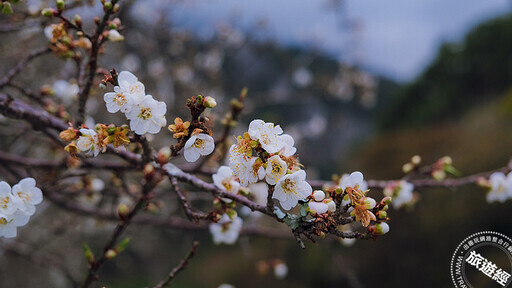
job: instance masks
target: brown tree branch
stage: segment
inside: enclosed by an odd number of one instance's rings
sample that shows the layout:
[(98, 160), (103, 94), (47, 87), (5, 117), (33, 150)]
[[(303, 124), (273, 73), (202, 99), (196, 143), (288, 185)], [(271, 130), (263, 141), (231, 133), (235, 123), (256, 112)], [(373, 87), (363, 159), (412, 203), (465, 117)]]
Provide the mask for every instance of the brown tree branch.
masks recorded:
[(31, 61), (39, 56), (43, 55), (51, 51), (52, 50), (48, 47), (42, 47), (31, 52), (14, 67), (10, 70), (8, 71), (7, 75), (6, 75), (0, 79), (0, 88), (2, 88), (6, 85), (19, 73), (20, 73), (23, 68)]
[(175, 267), (169, 274), (166, 279), (161, 281), (161, 282), (154, 286), (154, 288), (161, 288), (166, 286), (170, 286), (171, 281), (174, 279), (177, 274), (186, 269), (190, 260), (196, 253), (199, 242), (195, 241), (194, 241), (192, 246), (188, 254), (181, 261), (178, 266)]

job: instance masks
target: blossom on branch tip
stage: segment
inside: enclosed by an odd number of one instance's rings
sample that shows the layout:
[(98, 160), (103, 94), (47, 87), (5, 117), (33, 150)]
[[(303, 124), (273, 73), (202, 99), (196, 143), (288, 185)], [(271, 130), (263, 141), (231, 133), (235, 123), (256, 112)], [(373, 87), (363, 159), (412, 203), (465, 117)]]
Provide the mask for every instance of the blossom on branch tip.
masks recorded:
[(366, 181), (364, 181), (363, 173), (356, 171), (349, 175), (345, 174), (340, 178), (339, 185), (340, 187), (346, 194), (342, 202), (342, 207), (350, 203), (356, 205), (359, 199), (361, 199), (366, 193), (368, 187)]
[(297, 205), (299, 200), (305, 200), (312, 192), (312, 188), (309, 183), (305, 182), (306, 174), (304, 170), (300, 170), (298, 171), (281, 177), (277, 183), (273, 194), (273, 198), (279, 200), (280, 203), (283, 209), (289, 210)]
[(151, 95), (146, 95), (141, 102), (141, 103), (133, 107), (126, 115), (130, 122), (130, 129), (139, 135), (143, 135), (147, 133), (154, 134), (158, 133), (162, 127), (166, 125), (166, 120), (165, 115), (167, 108), (164, 102), (154, 100)]
[(237, 240), (241, 229), (243, 224), (243, 220), (238, 216), (232, 219), (225, 213), (221, 218), (218, 223), (213, 223), (209, 225), (209, 230), (213, 237), (214, 244), (226, 243), (224, 244), (234, 244)]
[(400, 180), (387, 185), (383, 191), (383, 194), (386, 196), (392, 197), (392, 201), (391, 203), (395, 209), (397, 209), (408, 204), (413, 202), (414, 198), (413, 192), (414, 188), (414, 185), (404, 180)]
[(512, 198), (512, 172), (507, 175), (501, 172), (495, 172), (490, 175), (489, 182), (490, 186), (491, 186), (489, 191), (487, 194), (486, 199), (488, 203), (497, 202), (495, 201), (502, 203), (511, 198)]
[(98, 145), (98, 136), (95, 130), (82, 128), (80, 131), (81, 135), (76, 142), (77, 149), (89, 156), (95, 156), (99, 155), (100, 149)]
[(17, 236), (17, 228), (25, 225), (28, 223), (30, 216), (27, 214), (19, 210), (18, 210), (11, 215), (4, 215), (0, 214), (0, 237), (13, 238)]
[(200, 133), (190, 137), (185, 144), (184, 149), (184, 156), (187, 162), (194, 162), (198, 160), (201, 155), (205, 156), (211, 154), (215, 148), (214, 139), (209, 135), (204, 133)]

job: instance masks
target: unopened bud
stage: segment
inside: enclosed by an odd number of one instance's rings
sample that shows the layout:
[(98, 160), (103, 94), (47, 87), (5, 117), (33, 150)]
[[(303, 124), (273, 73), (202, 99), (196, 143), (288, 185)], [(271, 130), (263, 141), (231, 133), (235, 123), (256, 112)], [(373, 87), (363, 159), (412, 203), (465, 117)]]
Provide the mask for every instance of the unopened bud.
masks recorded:
[(374, 233), (378, 235), (383, 235), (389, 232), (389, 228), (390, 229), (388, 224), (384, 222), (380, 223), (379, 223), (374, 226)]
[(158, 163), (162, 165), (168, 162), (169, 162), (172, 153), (170, 147), (163, 147), (158, 151), (157, 158)]
[(110, 249), (105, 252), (105, 257), (110, 260), (111, 259), (112, 259), (116, 257), (118, 253), (114, 249)]
[(105, 2), (103, 6), (105, 11), (110, 11), (108, 10), (112, 9), (113, 5), (111, 1), (106, 1), (108, 2)]
[(384, 205), (389, 205), (392, 201), (392, 197), (388, 196), (384, 197), (381, 201), (381, 204)]
[(3, 14), (12, 14), (13, 12), (13, 10), (11, 4), (8, 2), (4, 2), (0, 5), (2, 5), (2, 10), (1, 10)]
[(409, 173), (414, 169), (414, 165), (411, 163), (407, 163), (403, 165), (402, 168), (403, 173)]
[(124, 36), (120, 34), (117, 30), (112, 29), (108, 31), (108, 39), (113, 42), (117, 42), (122, 41), (124, 40)]
[(477, 185), (481, 187), (486, 189), (490, 189), (492, 187), (490, 181), (487, 179), (483, 177), (479, 177), (477, 180)]
[(117, 13), (119, 11), (120, 7), (120, 5), (119, 4), (115, 4), (112, 10), (113, 13)]
[(313, 199), (318, 202), (324, 200), (325, 196), (325, 193), (321, 190), (315, 190), (312, 195)]
[(336, 203), (331, 199), (329, 199), (324, 202), (326, 203), (328, 207), (328, 211), (334, 213), (336, 210)]
[(418, 166), (421, 162), (421, 157), (418, 155), (414, 155), (411, 159), (411, 163), (416, 166)]
[(80, 15), (76, 14), (75, 13), (74, 20), (75, 24), (79, 27), (83, 26), (82, 25), (82, 19)]
[(146, 179), (151, 178), (151, 177), (154, 173), (155, 170), (153, 165), (151, 164), (146, 164), (144, 167), (143, 171), (146, 178)]
[(387, 212), (385, 211), (381, 211), (383, 210), (379, 211), (376, 214), (377, 218), (382, 219), (388, 218), (387, 217)]
[(443, 163), (443, 164), (447, 165), (451, 165), (452, 163), (452, 158), (449, 156), (443, 156), (445, 157), (441, 158), (441, 160)]
[(121, 219), (125, 219), (128, 214), (130, 213), (130, 209), (126, 204), (122, 203), (118, 205), (117, 209), (117, 213), (120, 218)]
[(89, 246), (86, 244), (85, 243), (83, 247), (84, 253), (84, 255), (88, 263), (91, 264), (95, 262), (95, 258), (93, 253)]
[(434, 179), (439, 181), (445, 179), (446, 177), (446, 173), (442, 170), (435, 170), (433, 171), (432, 172), (432, 176)]
[(63, 131), (59, 134), (59, 137), (63, 140), (69, 142), (75, 139), (77, 135), (74, 129), (72, 128), (70, 128)]
[(213, 108), (217, 106), (216, 100), (212, 97), (210, 96), (206, 96), (208, 97), (204, 98), (204, 103), (205, 107), (209, 108)]
[(65, 6), (65, 4), (64, 0), (57, 0), (56, 2), (56, 6), (58, 10), (58, 11), (62, 12)]
[(389, 206), (387, 205), (385, 205), (381, 210), (381, 211), (385, 211), (389, 210)]
[(54, 9), (50, 8), (46, 8), (41, 11), (41, 15), (47, 17), (51, 17), (57, 15), (57, 11)]

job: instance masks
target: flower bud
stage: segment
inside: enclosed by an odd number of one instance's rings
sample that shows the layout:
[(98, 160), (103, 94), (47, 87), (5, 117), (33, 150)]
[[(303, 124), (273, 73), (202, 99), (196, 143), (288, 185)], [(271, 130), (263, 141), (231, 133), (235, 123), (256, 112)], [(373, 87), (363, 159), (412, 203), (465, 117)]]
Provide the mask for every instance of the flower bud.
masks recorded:
[(325, 213), (329, 210), (329, 206), (326, 204), (322, 202), (317, 202), (311, 201), (308, 203), (308, 207), (312, 214), (321, 214)]
[(205, 107), (209, 108), (213, 108), (216, 107), (217, 104), (215, 99), (213, 97), (209, 96), (208, 95), (205, 99), (204, 97), (204, 103)]
[(51, 8), (46, 8), (41, 11), (41, 15), (46, 17), (50, 17), (54, 16), (58, 14), (56, 10)]
[(124, 40), (124, 36), (120, 34), (117, 30), (112, 29), (108, 31), (108, 39), (113, 42), (117, 42), (122, 41)]
[(105, 252), (105, 257), (110, 260), (111, 259), (115, 258), (116, 257), (118, 253), (113, 249), (110, 249)]
[(170, 162), (169, 161), (171, 157), (171, 151), (170, 147), (163, 147), (158, 151), (157, 158), (158, 162), (162, 165), (168, 162)]
[(64, 0), (57, 0), (56, 2), (56, 6), (59, 12), (62, 12), (65, 6), (65, 4)]
[(376, 202), (373, 198), (369, 197), (364, 197), (363, 204), (366, 209), (371, 209), (375, 207), (376, 206)]
[(444, 165), (451, 165), (452, 163), (452, 158), (449, 156), (445, 156), (440, 159)]
[(383, 210), (379, 211), (376, 214), (377, 218), (382, 219), (386, 219), (387, 217), (387, 212), (385, 211), (381, 211)]
[(384, 197), (381, 201), (381, 205), (389, 205), (392, 201), (392, 197), (388, 196)]
[(115, 4), (112, 10), (113, 13), (115, 13), (119, 11), (120, 7), (120, 5), (119, 4)]
[(409, 173), (414, 169), (414, 165), (411, 163), (407, 163), (403, 165), (402, 168), (403, 173)]
[(435, 170), (433, 171), (432, 172), (432, 176), (434, 179), (439, 181), (445, 179), (446, 177), (446, 173), (442, 170)]
[(82, 19), (80, 15), (76, 14), (75, 13), (74, 20), (75, 24), (79, 27), (83, 26), (82, 25)]
[(416, 166), (418, 166), (421, 162), (421, 157), (418, 155), (414, 155), (411, 159), (411, 163)]
[(59, 137), (63, 140), (69, 142), (75, 139), (77, 135), (74, 129), (72, 128), (70, 128), (65, 130), (61, 132), (60, 131)]
[(2, 5), (2, 10), (1, 10), (3, 14), (12, 14), (13, 12), (13, 10), (11, 4), (8, 2), (3, 2)]
[(318, 202), (323, 201), (325, 197), (325, 193), (321, 190), (315, 190), (312, 195), (313, 199)]
[(375, 234), (379, 235), (383, 235), (389, 232), (389, 228), (390, 229), (388, 224), (384, 222), (380, 223), (379, 223), (374, 226), (375, 227), (373, 231), (374, 231)]
[(118, 205), (117, 209), (117, 213), (120, 219), (124, 220), (129, 213), (130, 213), (130, 209), (126, 204), (122, 203)]
[(287, 276), (288, 272), (288, 268), (287, 265), (281, 262), (278, 262), (274, 267), (274, 274), (277, 279), (283, 279)]
[(328, 200), (324, 200), (325, 202), (323, 203), (327, 204), (328, 208), (328, 211), (334, 213), (336, 210), (336, 203), (331, 199), (326, 199)]
[(113, 5), (111, 1), (106, 1), (108, 2), (105, 2), (103, 6), (105, 11), (110, 11), (108, 10), (112, 9)]
[(155, 171), (154, 166), (151, 164), (146, 164), (143, 169), (144, 175), (146, 179), (150, 179), (153, 175)]

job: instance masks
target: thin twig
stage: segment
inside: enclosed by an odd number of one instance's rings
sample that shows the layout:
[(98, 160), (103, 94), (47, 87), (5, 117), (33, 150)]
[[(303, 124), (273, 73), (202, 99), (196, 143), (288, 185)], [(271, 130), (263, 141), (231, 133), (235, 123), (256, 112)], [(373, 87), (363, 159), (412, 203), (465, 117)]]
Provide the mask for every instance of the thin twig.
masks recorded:
[(154, 288), (161, 288), (166, 286), (170, 286), (171, 281), (174, 279), (177, 274), (186, 269), (190, 260), (196, 253), (199, 243), (198, 241), (194, 241), (192, 246), (188, 254), (181, 261), (178, 266), (175, 267), (169, 274), (166, 279), (161, 281), (161, 282), (154, 286)]
[(15, 76), (31, 61), (39, 56), (43, 55), (51, 51), (52, 50), (48, 47), (43, 47), (38, 49), (31, 52), (14, 67), (12, 69), (8, 71), (7, 75), (6, 75), (0, 79), (0, 88), (1, 88), (8, 84), (13, 78)]

